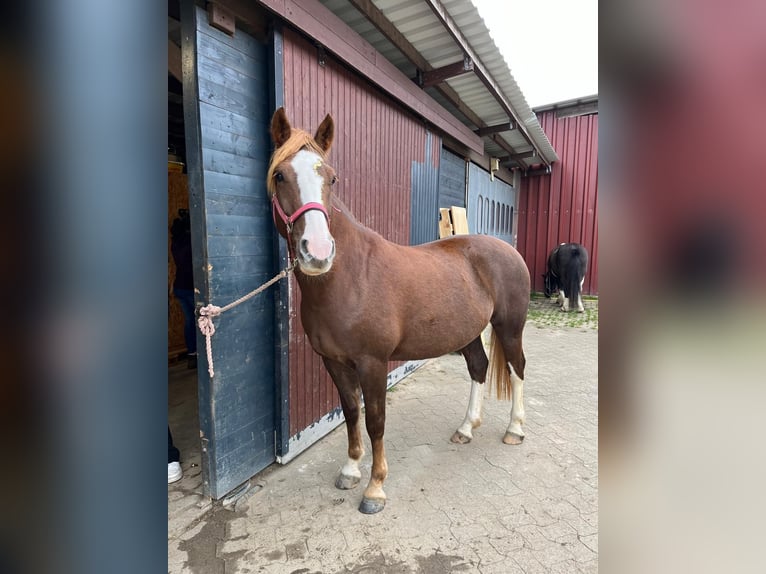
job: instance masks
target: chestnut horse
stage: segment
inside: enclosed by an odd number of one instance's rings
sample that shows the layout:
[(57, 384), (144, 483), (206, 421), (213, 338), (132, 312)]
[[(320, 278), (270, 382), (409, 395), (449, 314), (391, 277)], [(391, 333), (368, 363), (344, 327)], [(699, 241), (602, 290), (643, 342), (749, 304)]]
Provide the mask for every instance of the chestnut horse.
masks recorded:
[[(360, 390), (364, 399), (366, 428), (371, 441), (373, 460), (371, 475), (358, 510), (370, 514), (383, 510), (387, 498), (382, 487), (387, 475), (384, 436), (388, 361), (434, 358), (458, 350), (464, 355), (472, 381), (467, 415), (452, 437), (454, 443), (468, 443), (472, 438), (472, 429), (480, 425), (484, 380), (496, 385), (498, 397), (512, 399), (511, 420), (503, 439), (506, 444), (520, 444), (524, 437), (523, 383), (525, 362), (521, 335), (526, 321), (530, 289), (529, 271), (517, 250), (499, 239), (477, 235), (452, 237), (419, 246), (403, 246), (392, 243), (358, 222), (330, 188), (338, 179), (326, 160), (334, 138), (334, 121), (328, 113), (313, 138), (307, 132), (292, 128), (282, 107), (272, 117), (271, 132), (275, 147), (267, 175), (267, 186), (272, 199), (274, 219), (278, 232), (287, 239), (289, 251), (297, 264), (295, 274), (302, 293), (301, 320), (313, 349), (320, 355), (339, 392), (348, 432), (348, 459), (335, 482), (338, 489), (352, 489), (361, 479), (359, 464), (364, 452), (360, 429)], [(489, 323), (492, 327), (489, 362), (480, 335)]]

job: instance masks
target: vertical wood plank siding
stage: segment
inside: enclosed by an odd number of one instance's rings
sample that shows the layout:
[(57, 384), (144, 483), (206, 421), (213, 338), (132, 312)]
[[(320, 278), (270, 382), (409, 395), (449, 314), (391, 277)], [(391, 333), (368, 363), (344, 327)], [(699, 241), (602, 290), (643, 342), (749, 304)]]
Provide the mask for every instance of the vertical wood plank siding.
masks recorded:
[[(431, 156), (426, 157), (427, 133), (425, 127), (392, 100), (355, 75), (327, 54), (324, 67), (319, 65), (317, 47), (295, 31), (284, 29), (284, 106), (293, 126), (314, 131), (327, 113), (332, 114), (336, 124), (335, 140), (329, 159), (338, 175), (337, 193), (359, 220), (393, 242), (410, 244), (411, 195), (413, 163), (438, 165), (440, 138), (432, 135)], [(300, 297), (299, 289), (291, 277), (289, 368), (290, 374), (290, 436), (295, 435), (328, 413), (341, 408), (336, 390), (319, 357), (310, 347), (299, 319)], [(401, 364), (391, 362), (390, 370)]]
[(462, 207), (466, 207), (466, 163), (463, 158), (443, 148), (441, 152), (440, 166), (439, 203), (439, 208), (449, 208), (453, 206)]
[(523, 178), (520, 187), (518, 249), (525, 258), (531, 274), (533, 290), (543, 291), (542, 275), (545, 271), (547, 256), (556, 245), (563, 242), (575, 242), (583, 244), (589, 252), (589, 266), (583, 288), (584, 293), (596, 295), (598, 291), (598, 223), (597, 216), (598, 184), (598, 114), (594, 114), (558, 119), (554, 110), (540, 113), (540, 123), (562, 161), (554, 163), (550, 175)]
[[(239, 29), (233, 38), (209, 26), (206, 11), (189, 2), (184, 4), (184, 59), (195, 63), (185, 70), (184, 108), (192, 117), (187, 117), (187, 151), (190, 173), (190, 211), (193, 226), (196, 303), (224, 305), (249, 292), (273, 275), (273, 227), (264, 182), (270, 147), (269, 128), (267, 47)], [(273, 292), (269, 291), (222, 315), (217, 321), (213, 349), (215, 378), (208, 378), (204, 339), (198, 334), (200, 427), (203, 447), (204, 489), (214, 498), (219, 498), (274, 461), (274, 311)]]

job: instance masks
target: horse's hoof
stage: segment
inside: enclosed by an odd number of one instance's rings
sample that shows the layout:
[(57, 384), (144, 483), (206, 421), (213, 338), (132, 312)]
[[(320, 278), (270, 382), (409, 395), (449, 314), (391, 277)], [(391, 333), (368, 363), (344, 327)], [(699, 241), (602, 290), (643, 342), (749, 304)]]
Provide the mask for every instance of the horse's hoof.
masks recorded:
[(461, 444), (466, 444), (471, 442), (471, 438), (464, 435), (457, 430), (452, 436), (450, 440), (452, 443)]
[(343, 490), (348, 490), (354, 488), (360, 481), (360, 477), (351, 476), (347, 476), (340, 474), (337, 478), (335, 484), (335, 488)]
[(505, 444), (514, 445), (520, 445), (524, 439), (524, 435), (519, 435), (515, 433), (510, 432), (506, 432), (503, 441)]
[(371, 499), (364, 497), (361, 502), (359, 508), (359, 512), (366, 514), (374, 514), (384, 510), (386, 499)]

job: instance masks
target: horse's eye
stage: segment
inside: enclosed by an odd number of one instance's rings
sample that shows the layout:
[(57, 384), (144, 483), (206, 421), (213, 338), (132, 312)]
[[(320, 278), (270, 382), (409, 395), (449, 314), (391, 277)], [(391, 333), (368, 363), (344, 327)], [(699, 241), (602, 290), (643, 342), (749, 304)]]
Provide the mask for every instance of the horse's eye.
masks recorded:
[(274, 176), (276, 181), (279, 182), (283, 182), (284, 180), (283, 174), (280, 172), (276, 172)]
[(336, 175), (333, 175), (331, 182), (331, 185), (335, 185), (333, 184), (337, 183), (338, 179)]

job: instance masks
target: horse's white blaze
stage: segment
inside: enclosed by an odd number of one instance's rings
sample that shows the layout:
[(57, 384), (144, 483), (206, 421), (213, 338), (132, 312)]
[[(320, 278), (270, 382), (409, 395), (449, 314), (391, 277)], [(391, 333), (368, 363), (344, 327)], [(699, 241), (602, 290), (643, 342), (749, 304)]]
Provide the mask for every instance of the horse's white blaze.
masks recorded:
[[(302, 205), (313, 202), (322, 204), (322, 195), (323, 179), (318, 172), (318, 167), (322, 162), (320, 156), (314, 152), (306, 150), (301, 150), (294, 157), (291, 164), (296, 174)], [(327, 260), (333, 253), (333, 241), (326, 218), (320, 211), (312, 210), (304, 213), (305, 226), (303, 235), (301, 239), (306, 240), (307, 251), (311, 256), (319, 260)]]
[(457, 431), (464, 436), (472, 439), (472, 429), (480, 424), (481, 420), (481, 414), (483, 399), (483, 393), (484, 385), (476, 381), (472, 381), (469, 402), (465, 418), (463, 422)]
[(512, 385), (512, 406), (509, 425), (506, 431), (519, 436), (524, 436), (522, 425), (525, 419), (525, 411), (523, 401), (523, 379), (519, 378), (514, 372), (511, 373)]
[(342, 467), (341, 472), (342, 476), (361, 478), (361, 472), (359, 468), (359, 460), (355, 460), (349, 457), (346, 464)]

